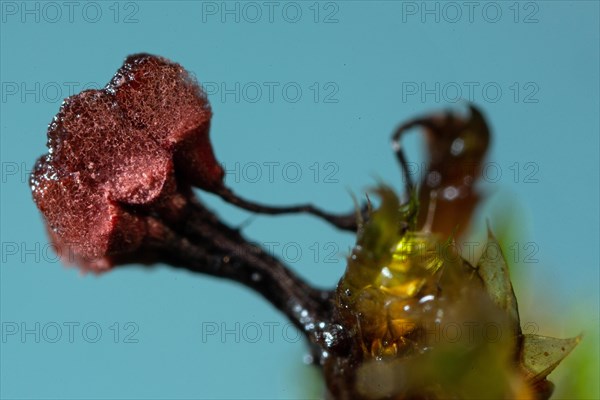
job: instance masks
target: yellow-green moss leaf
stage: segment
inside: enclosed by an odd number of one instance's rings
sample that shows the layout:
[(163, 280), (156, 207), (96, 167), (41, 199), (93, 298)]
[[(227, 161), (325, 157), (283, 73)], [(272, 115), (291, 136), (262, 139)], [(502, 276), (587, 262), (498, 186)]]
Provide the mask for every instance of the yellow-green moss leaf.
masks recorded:
[(530, 380), (537, 381), (543, 379), (555, 369), (558, 365), (575, 347), (581, 340), (580, 336), (573, 338), (565, 339), (561, 339), (530, 334), (525, 334), (523, 339), (522, 356), (522, 364), (531, 375)]
[(484, 251), (477, 265), (479, 274), (490, 297), (496, 305), (507, 313), (512, 326), (516, 332), (520, 332), (520, 323), (517, 302), (510, 279), (508, 267), (500, 246), (493, 234), (488, 229), (488, 241)]

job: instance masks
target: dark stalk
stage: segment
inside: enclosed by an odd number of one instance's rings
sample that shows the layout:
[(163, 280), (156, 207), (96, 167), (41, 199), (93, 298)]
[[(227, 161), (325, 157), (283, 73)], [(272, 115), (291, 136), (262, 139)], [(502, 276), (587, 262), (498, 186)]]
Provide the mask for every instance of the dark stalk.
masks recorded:
[(186, 215), (183, 223), (166, 222), (159, 216), (147, 217), (150, 235), (145, 246), (157, 253), (159, 260), (169, 264), (192, 272), (205, 274), (236, 281), (260, 294), (275, 307), (282, 312), (310, 339), (308, 326), (314, 325), (321, 321), (330, 321), (334, 304), (330, 301), (332, 291), (315, 289), (286, 267), (282, 262), (259, 247), (248, 242), (238, 231), (227, 226), (195, 199), (190, 198), (186, 207)]

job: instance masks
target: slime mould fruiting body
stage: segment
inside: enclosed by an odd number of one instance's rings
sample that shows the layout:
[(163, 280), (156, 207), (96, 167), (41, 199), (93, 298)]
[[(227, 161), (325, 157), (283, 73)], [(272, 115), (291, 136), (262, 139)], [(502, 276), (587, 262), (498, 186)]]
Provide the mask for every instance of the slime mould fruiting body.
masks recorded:
[(48, 127), (48, 153), (38, 159), (30, 178), (30, 184), (34, 200), (43, 214), (52, 240), (62, 257), (86, 270), (105, 271), (116, 265), (146, 257), (149, 248), (164, 247), (165, 229), (181, 231), (199, 205), (192, 192), (193, 187), (212, 193), (237, 206), (258, 213), (275, 214), (304, 212), (315, 215), (342, 229), (356, 230), (356, 222), (352, 214), (339, 216), (329, 214), (310, 205), (279, 207), (266, 206), (242, 199), (225, 186), (223, 168), (215, 157), (209, 135), (212, 113), (206, 94), (195, 78), (180, 65), (165, 58), (148, 54), (136, 54), (126, 58), (123, 65), (103, 89), (87, 90), (66, 99)]
[(382, 203), (359, 229), (357, 244), (349, 257), (347, 269), (335, 292), (336, 318), (346, 331), (350, 344), (344, 353), (329, 355), (324, 364), (327, 383), (331, 398), (360, 399), (458, 399), (479, 398), (502, 399), (514, 398), (531, 399), (548, 399), (554, 387), (545, 378), (576, 345), (580, 338), (558, 339), (522, 333), (516, 301), (503, 254), (492, 233), (488, 231), (488, 242), (477, 265), (473, 266), (459, 255), (451, 240), (441, 241), (435, 234), (414, 230), (418, 207), (414, 199), (402, 206), (392, 189), (382, 186), (377, 191)]

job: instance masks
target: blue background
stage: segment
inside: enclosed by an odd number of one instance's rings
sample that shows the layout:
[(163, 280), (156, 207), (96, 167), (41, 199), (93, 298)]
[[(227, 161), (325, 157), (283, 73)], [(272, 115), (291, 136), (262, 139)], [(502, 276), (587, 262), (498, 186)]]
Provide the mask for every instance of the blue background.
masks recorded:
[[(304, 344), (286, 324), (286, 320), (260, 297), (238, 285), (161, 266), (149, 269), (138, 266), (121, 268), (99, 277), (61, 266), (48, 246), (42, 220), (32, 201), (26, 177), (36, 158), (45, 152), (45, 129), (64, 97), (88, 87), (103, 87), (128, 54), (139, 52), (157, 53), (180, 63), (208, 87), (214, 112), (211, 137), (218, 158), (230, 171), (226, 181), (241, 195), (267, 203), (284, 204), (310, 200), (327, 210), (352, 210), (351, 192), (359, 196), (378, 178), (401, 188), (400, 174), (389, 145), (389, 135), (397, 124), (420, 114), (461, 106), (456, 97), (470, 98), (465, 82), (477, 82), (472, 99), (487, 114), (495, 135), (490, 160), (502, 176), (492, 175), (485, 185), (489, 200), (479, 212), (478, 230), (487, 216), (521, 247), (532, 241), (538, 248), (534, 263), (523, 263), (523, 254), (512, 264), (523, 321), (536, 321), (542, 334), (561, 336), (586, 335), (584, 343), (553, 376), (558, 385), (557, 398), (597, 397), (598, 350), (599, 234), (599, 4), (594, 1), (505, 2), (478, 2), (471, 19), (463, 3), (427, 3), (437, 14), (426, 14), (422, 2), (277, 2), (271, 19), (264, 3), (151, 1), (111, 3), (76, 3), (72, 16), (62, 2), (2, 2), (1, 44), (1, 218), (2, 266), (0, 270), (2, 327), (0, 389), (1, 398), (121, 398), (319, 398), (322, 386), (314, 369), (303, 364)], [(279, 243), (274, 254), (287, 260), (298, 273), (319, 285), (333, 285), (344, 271), (344, 259), (354, 239), (310, 217), (254, 217), (224, 204), (202, 192), (199, 196), (232, 225), (247, 223), (244, 233), (255, 241)], [(416, 135), (407, 143), (411, 160), (420, 160), (420, 141)], [(207, 327), (226, 328), (235, 333), (207, 335)], [(22, 328), (34, 329), (39, 322), (39, 344), (34, 333), (21, 337)], [(233, 89), (239, 82), (238, 94), (223, 94), (220, 84)], [(265, 163), (278, 162), (271, 182)], [(72, 344), (65, 323), (76, 322)], [(264, 82), (277, 82), (271, 100)], [(103, 333), (96, 343), (90, 343), (99, 325)], [(420, 83), (439, 90), (424, 95)], [(63, 334), (52, 344), (57, 323)], [(303, 176), (293, 184), (297, 167)], [(296, 102), (294, 87), (303, 90)], [(417, 85), (419, 93), (406, 92)]]

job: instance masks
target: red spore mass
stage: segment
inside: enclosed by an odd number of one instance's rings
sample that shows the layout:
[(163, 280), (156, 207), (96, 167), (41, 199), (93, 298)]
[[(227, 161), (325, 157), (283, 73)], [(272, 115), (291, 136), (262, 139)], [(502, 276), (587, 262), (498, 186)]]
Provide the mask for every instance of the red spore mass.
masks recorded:
[(42, 212), (59, 250), (69, 247), (76, 258), (89, 260), (88, 264), (99, 268), (108, 264), (102, 260), (112, 255), (133, 251), (140, 246), (147, 232), (145, 214), (151, 215), (153, 207), (158, 207), (176, 196), (181, 187), (191, 185), (210, 190), (222, 186), (224, 172), (215, 158), (209, 139), (211, 109), (205, 94), (195, 80), (180, 65), (163, 58), (146, 54), (129, 56), (107, 86), (100, 90), (88, 90), (66, 99), (48, 129), (48, 153), (38, 160), (31, 177), (31, 187), (36, 204)]

